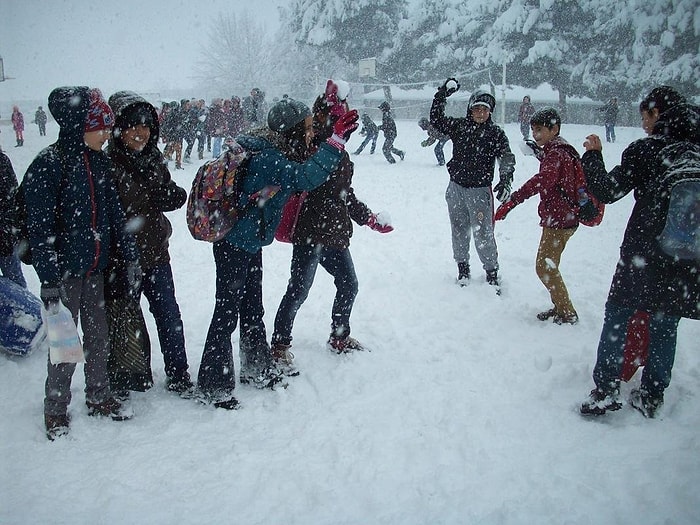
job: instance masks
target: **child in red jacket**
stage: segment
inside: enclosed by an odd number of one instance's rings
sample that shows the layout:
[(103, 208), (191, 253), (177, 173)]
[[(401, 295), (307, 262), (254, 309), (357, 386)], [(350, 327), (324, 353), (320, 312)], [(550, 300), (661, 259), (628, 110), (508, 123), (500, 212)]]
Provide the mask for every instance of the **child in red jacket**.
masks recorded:
[(540, 162), (540, 171), (532, 177), (505, 202), (496, 210), (495, 220), (501, 220), (517, 205), (536, 194), (540, 193), (540, 203), (538, 209), (542, 234), (536, 258), (536, 273), (550, 294), (553, 307), (537, 314), (538, 320), (545, 321), (551, 318), (556, 324), (575, 324), (578, 320), (578, 315), (571, 301), (565, 284), (559, 270), (559, 266), (561, 255), (567, 243), (578, 227), (579, 221), (575, 204), (567, 195), (576, 195), (583, 182), (579, 155), (574, 148), (559, 136), (561, 123), (561, 118), (554, 108), (544, 108), (534, 113), (530, 121), (533, 136), (537, 144), (542, 150), (536, 152)]

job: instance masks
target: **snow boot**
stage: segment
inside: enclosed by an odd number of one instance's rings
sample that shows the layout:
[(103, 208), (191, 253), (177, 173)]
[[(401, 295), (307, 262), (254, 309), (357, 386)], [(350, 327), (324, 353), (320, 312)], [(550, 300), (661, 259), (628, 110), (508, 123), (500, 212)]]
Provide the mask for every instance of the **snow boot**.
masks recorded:
[(500, 281), (498, 277), (498, 273), (497, 269), (486, 270), (486, 280), (488, 284), (495, 287), (497, 296), (501, 294)]
[(89, 416), (108, 416), (115, 421), (122, 421), (131, 419), (133, 416), (133, 410), (131, 406), (126, 404), (123, 404), (113, 397), (111, 397), (99, 403), (86, 402)]
[(598, 416), (603, 415), (608, 411), (616, 411), (622, 408), (622, 404), (620, 400), (619, 388), (616, 388), (610, 391), (606, 391), (596, 388), (590, 392), (589, 396), (582, 404), (580, 408), (580, 413), (583, 415), (591, 415)]
[(69, 433), (69, 428), (70, 420), (67, 414), (57, 415), (53, 415), (45, 414), (45, 421), (46, 435), (49, 440), (53, 441)]
[(272, 358), (276, 366), (283, 375), (290, 377), (298, 376), (300, 372), (295, 366), (293, 361), (294, 359), (294, 355), (290, 350), (292, 344), (285, 344), (280, 342), (276, 342), (271, 345)]
[(541, 321), (546, 321), (556, 316), (557, 314), (556, 310), (552, 307), (551, 309), (537, 313), (537, 319)]
[(632, 406), (643, 414), (645, 418), (654, 419), (663, 405), (664, 399), (663, 393), (656, 395), (652, 395), (642, 388), (643, 389), (633, 389), (630, 393), (629, 401)]
[(364, 351), (365, 349), (361, 343), (352, 337), (339, 337), (331, 335), (327, 343), (328, 349), (338, 354), (344, 354), (351, 353), (355, 351)]
[(565, 324), (569, 324), (573, 325), (577, 324), (579, 319), (577, 313), (573, 312), (574, 313), (564, 314), (555, 313), (553, 317), (553, 323), (560, 325)]
[(195, 393), (195, 386), (191, 380), (188, 372), (184, 372), (180, 377), (168, 377), (166, 381), (166, 389), (171, 392), (178, 394), (181, 397), (187, 399), (194, 397)]

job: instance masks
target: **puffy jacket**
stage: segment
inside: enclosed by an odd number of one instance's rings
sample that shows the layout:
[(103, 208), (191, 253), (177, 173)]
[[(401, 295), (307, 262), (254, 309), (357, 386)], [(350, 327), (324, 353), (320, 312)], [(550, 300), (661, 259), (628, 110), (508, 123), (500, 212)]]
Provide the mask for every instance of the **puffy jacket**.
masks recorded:
[(352, 178), (354, 171), (354, 166), (347, 153), (344, 153), (338, 169), (331, 175), (329, 179), (316, 189), (309, 192), (302, 206), (292, 240), (293, 244), (310, 245), (318, 244), (335, 249), (345, 249), (349, 247), (353, 229), (351, 219), (361, 225), (367, 224), (372, 211), (356, 197), (352, 185)]
[(561, 137), (557, 137), (544, 145), (544, 156), (541, 161), (539, 172), (528, 180), (523, 186), (511, 195), (511, 199), (518, 205), (539, 192), (540, 200), (538, 211), (541, 226), (558, 229), (565, 229), (577, 227), (579, 223), (574, 205), (568, 196), (576, 195), (581, 177), (580, 172), (580, 157), (574, 148)]
[(511, 184), (515, 168), (515, 157), (511, 151), (507, 137), (504, 131), (493, 123), (491, 116), (484, 124), (477, 124), (470, 116), (464, 117), (449, 117), (445, 115), (446, 96), (441, 91), (435, 95), (430, 112), (430, 123), (440, 132), (449, 136), (453, 145), (452, 159), (446, 164), (450, 178), (455, 183), (467, 188), (488, 187), (492, 186), (496, 159), (499, 163), (499, 176), (500, 180)]
[(42, 284), (57, 286), (65, 277), (83, 277), (102, 271), (107, 267), (110, 245), (121, 251), (126, 261), (137, 261), (138, 257), (133, 238), (125, 232), (125, 216), (110, 176), (111, 162), (104, 152), (91, 150), (84, 144), (83, 136), (89, 102), (88, 87), (61, 87), (53, 90), (49, 97), (49, 110), (60, 127), (58, 141), (40, 152), (27, 169), (23, 182), (27, 211), (27, 223), (34, 267)]
[[(304, 163), (295, 162), (284, 156), (280, 143), (281, 137), (276, 133), (265, 130), (259, 135), (242, 135), (236, 138), (242, 147), (254, 153), (247, 165), (247, 172), (243, 180), (243, 192), (239, 203), (244, 210), (239, 220), (224, 239), (240, 249), (255, 253), (263, 246), (268, 245), (274, 240), (274, 233), (280, 221), (284, 205), (292, 193), (305, 190), (311, 190), (321, 185), (337, 169), (341, 159), (341, 152), (324, 142), (315, 154)], [(272, 195), (259, 205), (251, 204), (251, 197), (262, 190), (272, 191)]]
[(664, 170), (659, 153), (665, 146), (682, 139), (700, 145), (700, 112), (696, 106), (680, 104), (670, 108), (659, 116), (651, 135), (631, 143), (623, 152), (620, 164), (607, 173), (601, 151), (586, 151), (581, 159), (589, 190), (604, 203), (614, 203), (633, 191), (635, 201), (620, 248), (620, 259), (616, 267), (608, 298), (612, 303), (633, 308), (640, 308), (649, 312), (663, 311), (675, 315), (696, 319), (700, 318), (700, 268), (697, 263), (683, 263), (674, 261), (660, 253), (656, 238), (663, 228), (665, 216), (654, 213), (655, 194), (658, 189), (658, 182)]
[(17, 211), (15, 203), (15, 195), (17, 190), (18, 184), (17, 178), (9, 158), (4, 152), (0, 151), (0, 256), (6, 257), (12, 255), (16, 238), (13, 229), (16, 223)]
[(382, 124), (377, 129), (383, 131), (384, 135), (386, 139), (395, 139), (397, 136), (397, 131), (395, 122), (389, 110), (385, 110), (387, 111), (383, 111), (382, 118)]
[[(159, 139), (159, 127), (156, 109), (142, 97), (132, 92), (122, 91), (116, 93), (109, 98), (109, 103), (115, 115), (115, 129), (107, 151), (113, 165), (111, 175), (117, 189), (122, 207), (130, 224), (137, 225), (133, 233), (140, 253), (140, 261), (142, 268), (148, 269), (170, 261), (168, 250), (172, 227), (163, 212), (176, 210), (183, 206), (187, 198), (187, 191), (176, 184), (173, 180), (157, 144)], [(143, 106), (148, 109), (152, 117), (149, 140), (141, 152), (134, 152), (125, 147), (119, 136), (124, 112), (133, 106)]]

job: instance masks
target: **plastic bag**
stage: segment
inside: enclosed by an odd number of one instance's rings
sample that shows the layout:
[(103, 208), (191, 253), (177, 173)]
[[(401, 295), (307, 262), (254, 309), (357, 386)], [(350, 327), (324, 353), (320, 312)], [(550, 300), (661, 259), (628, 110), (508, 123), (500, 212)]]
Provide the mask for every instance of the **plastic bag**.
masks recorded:
[(79, 363), (85, 361), (82, 345), (76, 326), (71, 313), (65, 305), (59, 301), (58, 311), (54, 314), (48, 312), (43, 307), (41, 311), (42, 319), (46, 327), (49, 350), (50, 361), (53, 365), (64, 363)]

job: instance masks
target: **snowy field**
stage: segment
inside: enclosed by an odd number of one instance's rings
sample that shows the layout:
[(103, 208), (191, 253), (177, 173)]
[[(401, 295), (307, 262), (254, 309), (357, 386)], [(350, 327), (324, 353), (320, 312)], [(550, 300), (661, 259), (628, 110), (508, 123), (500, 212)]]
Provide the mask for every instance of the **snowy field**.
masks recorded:
[[(381, 137), (376, 154), (356, 156), (355, 193), (375, 211), (389, 212), (396, 230), (386, 236), (356, 226), (351, 248), (361, 286), (351, 321), (354, 335), (372, 351), (340, 357), (325, 350), (334, 286), (322, 269), (296, 321), (293, 350), (301, 373), (286, 390), (262, 391), (244, 386), (235, 390), (243, 408), (233, 412), (209, 408), (165, 392), (162, 359), (152, 318), (143, 304), (152, 340), (155, 385), (150, 392), (133, 394), (135, 419), (120, 423), (88, 417), (84, 403), (82, 364), (74, 375), (70, 438), (51, 443), (44, 437), (42, 400), (47, 356), (39, 351), (23, 359), (0, 356), (0, 457), (0, 523), (6, 525), (42, 523), (69, 524), (465, 524), (502, 525), (700, 524), (700, 353), (700, 323), (681, 320), (673, 380), (659, 419), (647, 420), (630, 407), (597, 419), (583, 419), (577, 409), (593, 386), (591, 377), (605, 302), (625, 225), (633, 203), (631, 195), (607, 209), (603, 224), (596, 228), (580, 227), (563, 254), (562, 272), (581, 320), (575, 327), (538, 322), (534, 314), (551, 306), (533, 267), (540, 231), (533, 197), (496, 226), (504, 293), (498, 298), (486, 281), (472, 246), (472, 285), (457, 287), (444, 194), (448, 179), (445, 168), (436, 165), (432, 149), (419, 147), (425, 136), (415, 122), (399, 120), (396, 146), (407, 151), (406, 160), (390, 166), (381, 155)], [(184, 320), (190, 371), (195, 378), (214, 302), (214, 264), (210, 245), (190, 238), (182, 210), (168, 214), (176, 230), (170, 244), (177, 291)], [(268, 335), (288, 278), (291, 246), (276, 243), (264, 250), (264, 294)], [(0, 139), (20, 178), (35, 155), (58, 135), (53, 122), (45, 138), (29, 123), (23, 148), (15, 148), (12, 128), (3, 124)], [(519, 153), (517, 124), (505, 126), (517, 159), (514, 190), (537, 170), (537, 160)], [(607, 165), (611, 169), (628, 143), (643, 136), (640, 128), (618, 128), (618, 143), (603, 145)], [(562, 135), (581, 151), (584, 136), (604, 128), (564, 125)], [(188, 190), (198, 164), (172, 174)], [(32, 268), (24, 267), (32, 291), (40, 288)], [(622, 387), (624, 395), (640, 381), (638, 375)], [(348, 147), (354, 150), (363, 137), (353, 136)]]

